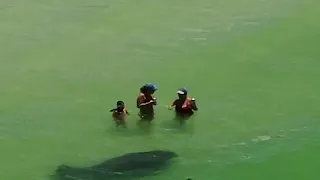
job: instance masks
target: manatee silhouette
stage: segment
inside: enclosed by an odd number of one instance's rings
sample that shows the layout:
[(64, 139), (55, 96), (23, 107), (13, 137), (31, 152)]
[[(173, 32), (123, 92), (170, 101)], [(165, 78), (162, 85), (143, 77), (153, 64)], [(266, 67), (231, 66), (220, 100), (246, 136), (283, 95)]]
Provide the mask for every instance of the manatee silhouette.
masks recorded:
[(54, 177), (59, 180), (115, 180), (130, 179), (142, 177), (155, 174), (166, 167), (171, 164), (172, 159), (178, 156), (175, 152), (170, 151), (158, 150), (153, 151), (143, 152), (130, 153), (117, 157), (107, 160), (99, 164), (88, 167), (74, 167), (63, 164), (56, 169)]

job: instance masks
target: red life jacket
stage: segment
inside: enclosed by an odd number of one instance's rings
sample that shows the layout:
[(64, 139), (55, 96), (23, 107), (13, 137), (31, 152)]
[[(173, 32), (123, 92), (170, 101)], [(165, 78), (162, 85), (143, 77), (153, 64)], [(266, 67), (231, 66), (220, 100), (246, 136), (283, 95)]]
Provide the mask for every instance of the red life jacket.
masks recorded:
[(192, 100), (192, 98), (188, 97), (187, 98), (182, 106), (182, 109), (188, 110), (192, 110), (192, 104), (191, 106)]

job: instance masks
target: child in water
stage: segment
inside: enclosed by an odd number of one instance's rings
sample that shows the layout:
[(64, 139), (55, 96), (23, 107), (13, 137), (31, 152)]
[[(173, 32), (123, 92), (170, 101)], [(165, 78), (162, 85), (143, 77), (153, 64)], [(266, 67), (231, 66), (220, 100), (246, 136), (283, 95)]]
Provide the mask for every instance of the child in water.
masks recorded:
[(117, 127), (121, 125), (124, 126), (126, 126), (125, 117), (130, 114), (129, 113), (126, 107), (125, 108), (125, 103), (122, 101), (117, 101), (116, 105), (117, 107), (113, 109), (110, 110), (111, 113), (112, 111), (112, 115), (113, 119), (116, 123)]

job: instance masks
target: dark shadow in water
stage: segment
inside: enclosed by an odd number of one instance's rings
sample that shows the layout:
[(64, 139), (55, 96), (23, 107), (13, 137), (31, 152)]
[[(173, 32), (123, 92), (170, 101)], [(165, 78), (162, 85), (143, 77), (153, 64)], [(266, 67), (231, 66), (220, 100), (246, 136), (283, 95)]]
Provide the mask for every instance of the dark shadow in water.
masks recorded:
[(51, 177), (56, 180), (73, 180), (77, 179), (86, 180), (128, 180), (139, 179), (145, 176), (155, 175), (170, 165), (172, 159), (178, 156), (175, 152), (170, 151), (158, 150), (153, 151), (132, 153), (121, 156), (107, 160), (99, 164), (88, 167), (75, 167), (69, 166), (64, 164), (59, 166)]

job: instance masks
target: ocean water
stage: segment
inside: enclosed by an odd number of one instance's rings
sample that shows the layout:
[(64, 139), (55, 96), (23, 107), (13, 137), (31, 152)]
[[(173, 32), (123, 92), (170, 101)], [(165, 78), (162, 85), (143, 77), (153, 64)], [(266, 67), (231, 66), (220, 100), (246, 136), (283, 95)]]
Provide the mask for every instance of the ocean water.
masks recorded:
[[(320, 33), (318, 2), (310, 0), (268, 0), (248, 0), (234, 1), (210, 0), (184, 1), (110, 0), (74, 1), (2, 0), (0, 4), (0, 146), (0, 179), (46, 180), (60, 164), (83, 166), (94, 164), (126, 153), (159, 149), (167, 149), (178, 153), (179, 157), (171, 167), (157, 175), (143, 178), (153, 180), (182, 180), (190, 177), (196, 180), (282, 179), (297, 180), (318, 179), (320, 175), (316, 168), (320, 161), (318, 150), (320, 143), (319, 105), (320, 95), (319, 47)], [(138, 119), (135, 101), (141, 85), (147, 82), (154, 82), (161, 88), (156, 94), (159, 101), (156, 111), (156, 119), (148, 129), (140, 129), (136, 124)], [(165, 107), (176, 98), (176, 90), (181, 87), (188, 87), (191, 96), (197, 99), (199, 111), (184, 127), (177, 126), (172, 120), (173, 114)], [(125, 101), (131, 114), (128, 118), (128, 129), (116, 129), (109, 112), (117, 100)]]

